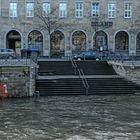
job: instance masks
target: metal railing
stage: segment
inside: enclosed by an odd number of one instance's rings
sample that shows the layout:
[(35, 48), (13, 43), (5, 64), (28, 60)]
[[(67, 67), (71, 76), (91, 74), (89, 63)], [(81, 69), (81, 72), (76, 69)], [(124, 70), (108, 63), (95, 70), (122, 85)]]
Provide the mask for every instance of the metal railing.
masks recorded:
[(140, 55), (136, 54), (138, 55), (129, 55), (129, 53), (127, 52), (117, 51), (119, 52), (114, 52), (108, 51), (107, 56), (105, 59), (108, 60), (119, 61), (123, 61), (121, 62), (126, 61), (133, 61), (140, 60)]
[(89, 85), (87, 80), (84, 74), (83, 69), (79, 69), (77, 65), (75, 60), (71, 59), (72, 67), (73, 69), (74, 67), (74, 73), (76, 76), (78, 70), (78, 72), (79, 76), (82, 81), (82, 83), (86, 91), (86, 95), (88, 95)]
[(84, 74), (83, 69), (78, 69), (79, 77), (81, 78), (82, 82), (83, 85), (86, 90), (86, 95), (88, 95), (89, 89), (89, 85), (87, 80)]
[(18, 58), (16, 59), (0, 59), (0, 66), (35, 66), (36, 68), (37, 64), (37, 63), (33, 61), (33, 60), (29, 58), (24, 58), (26, 59), (22, 58)]
[(76, 75), (77, 74), (77, 70), (78, 68), (76, 63), (75, 60), (71, 59), (72, 67), (74, 70), (74, 74)]

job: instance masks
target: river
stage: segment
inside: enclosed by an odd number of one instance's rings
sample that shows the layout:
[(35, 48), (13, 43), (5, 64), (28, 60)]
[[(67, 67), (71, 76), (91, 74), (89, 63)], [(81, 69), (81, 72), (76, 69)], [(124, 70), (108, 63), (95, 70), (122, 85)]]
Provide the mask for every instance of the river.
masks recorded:
[(0, 101), (0, 140), (140, 140), (140, 95), (108, 95), (106, 96), (52, 96), (40, 97), (36, 99), (32, 98), (15, 99), (11, 99)]

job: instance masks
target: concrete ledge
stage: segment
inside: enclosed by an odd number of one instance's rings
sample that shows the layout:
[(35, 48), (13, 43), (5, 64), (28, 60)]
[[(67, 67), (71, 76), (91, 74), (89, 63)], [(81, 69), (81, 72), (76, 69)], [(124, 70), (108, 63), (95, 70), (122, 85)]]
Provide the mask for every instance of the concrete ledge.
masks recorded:
[(131, 66), (136, 67), (140, 67), (140, 61), (108, 61), (108, 64), (115, 65), (129, 67), (133, 67)]
[(112, 66), (116, 72), (116, 73), (125, 78), (135, 83), (140, 84), (140, 61), (108, 61), (108, 64), (111, 65), (112, 65)]

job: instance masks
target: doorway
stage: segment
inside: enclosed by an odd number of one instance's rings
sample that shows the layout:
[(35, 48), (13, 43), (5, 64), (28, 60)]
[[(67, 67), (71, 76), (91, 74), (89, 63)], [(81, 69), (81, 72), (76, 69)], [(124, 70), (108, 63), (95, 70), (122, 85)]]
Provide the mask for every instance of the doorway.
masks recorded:
[(6, 48), (12, 49), (17, 53), (15, 54), (20, 55), (21, 45), (21, 37), (20, 33), (15, 30), (13, 30), (9, 32), (6, 37)]

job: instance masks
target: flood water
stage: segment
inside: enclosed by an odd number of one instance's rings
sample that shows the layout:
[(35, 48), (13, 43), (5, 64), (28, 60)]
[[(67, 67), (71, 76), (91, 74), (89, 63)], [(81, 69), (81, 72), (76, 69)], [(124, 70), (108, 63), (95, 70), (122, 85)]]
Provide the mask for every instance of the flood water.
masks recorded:
[(0, 101), (0, 140), (140, 140), (140, 95), (121, 95), (117, 96), (113, 95), (109, 95), (105, 96), (58, 96), (40, 97), (37, 99), (11, 99)]

